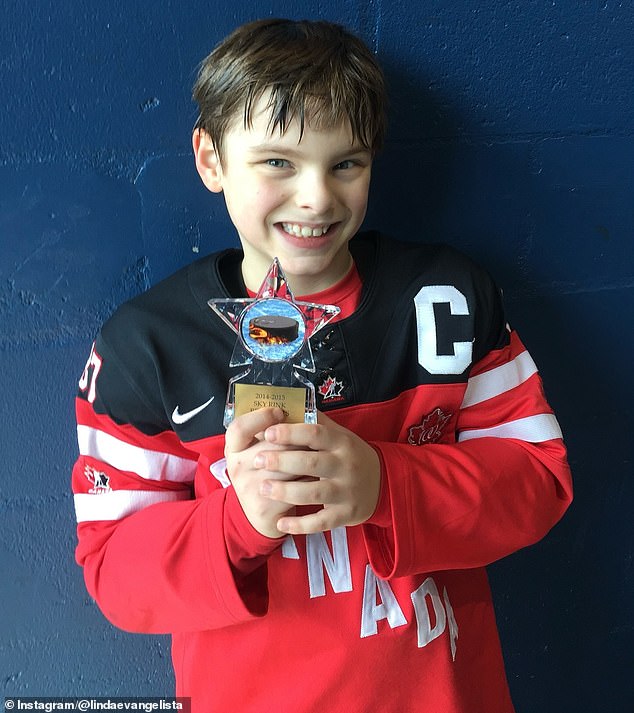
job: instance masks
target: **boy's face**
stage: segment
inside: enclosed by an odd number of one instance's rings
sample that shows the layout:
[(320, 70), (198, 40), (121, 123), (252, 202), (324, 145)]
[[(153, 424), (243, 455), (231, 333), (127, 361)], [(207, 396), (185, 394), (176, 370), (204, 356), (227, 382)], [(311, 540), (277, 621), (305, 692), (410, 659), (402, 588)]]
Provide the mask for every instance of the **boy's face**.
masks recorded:
[(283, 135), (268, 131), (269, 114), (262, 101), (254, 112), (252, 126), (245, 129), (240, 118), (225, 135), (222, 164), (216, 154), (210, 137), (203, 132), (195, 132), (193, 141), (197, 167), (205, 186), (216, 192), (223, 191), (230, 216), (239, 234), (245, 256), (242, 268), (245, 284), (252, 290), (258, 289), (274, 257), (278, 258), (296, 296), (319, 291), (334, 284), (346, 274), (352, 262), (347, 243), (359, 229), (366, 211), (372, 161), (371, 152), (359, 144), (354, 144), (347, 125), (318, 131), (306, 125), (300, 141), (299, 123), (293, 122)]

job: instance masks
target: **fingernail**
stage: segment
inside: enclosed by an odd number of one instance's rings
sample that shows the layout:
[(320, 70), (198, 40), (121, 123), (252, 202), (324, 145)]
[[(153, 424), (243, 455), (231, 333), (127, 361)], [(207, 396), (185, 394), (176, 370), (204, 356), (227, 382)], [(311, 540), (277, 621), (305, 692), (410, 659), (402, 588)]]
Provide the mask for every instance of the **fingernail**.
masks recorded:
[(261, 454), (257, 454), (254, 458), (253, 464), (255, 468), (263, 468), (265, 464), (265, 459), (263, 455)]
[(272, 442), (276, 440), (278, 432), (277, 428), (274, 426), (267, 428), (265, 432), (265, 440)]

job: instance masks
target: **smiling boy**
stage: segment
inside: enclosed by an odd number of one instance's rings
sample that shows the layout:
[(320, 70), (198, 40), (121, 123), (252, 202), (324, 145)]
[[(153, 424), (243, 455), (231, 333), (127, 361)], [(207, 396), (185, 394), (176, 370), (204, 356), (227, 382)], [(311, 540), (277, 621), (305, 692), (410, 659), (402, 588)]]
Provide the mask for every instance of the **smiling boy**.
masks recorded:
[(269, 100), (262, 97), (254, 107), (249, 127), (245, 128), (238, 118), (224, 136), (223, 151), (225, 159), (221, 162), (210, 134), (201, 130), (195, 132), (193, 140), (197, 168), (205, 185), (213, 192), (223, 192), (230, 217), (238, 232), (244, 253), (242, 273), (247, 287), (256, 292), (274, 257), (278, 257), (296, 294), (310, 294), (330, 287), (344, 277), (353, 264), (347, 243), (358, 231), (365, 216), (373, 155), (371, 149), (356, 141), (347, 125), (317, 129), (308, 124), (301, 135), (298, 123), (293, 121), (284, 133), (271, 135)]
[[(79, 543), (77, 553), (89, 590), (113, 624), (132, 631), (172, 633), (177, 695), (191, 696), (194, 711), (347, 711), (508, 713), (512, 710), (484, 566), (541, 538), (563, 514), (571, 499), (570, 477), (558, 423), (544, 398), (536, 367), (515, 333), (506, 326), (498, 292), (487, 274), (459, 253), (441, 246), (395, 242), (375, 233), (358, 233), (365, 214), (373, 159), (383, 140), (385, 102), (382, 75), (371, 52), (352, 34), (331, 23), (265, 20), (238, 28), (203, 62), (194, 93), (201, 111), (192, 139), (197, 170), (209, 191), (222, 193), (242, 247), (202, 258), (119, 309), (98, 336), (80, 381), (77, 408), (80, 455), (73, 474)], [(341, 306), (340, 317), (312, 339), (320, 414), (318, 424), (287, 424), (280, 409), (264, 409), (236, 418), (225, 431), (221, 423), (234, 335), (207, 308), (208, 299), (242, 297), (257, 290), (274, 257), (278, 257), (296, 297)]]

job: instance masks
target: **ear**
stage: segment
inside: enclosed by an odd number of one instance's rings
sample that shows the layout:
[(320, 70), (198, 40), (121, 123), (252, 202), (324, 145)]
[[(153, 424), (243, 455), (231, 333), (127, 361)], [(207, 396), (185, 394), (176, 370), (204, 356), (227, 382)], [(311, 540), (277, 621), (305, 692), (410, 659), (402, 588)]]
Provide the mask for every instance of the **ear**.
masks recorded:
[(192, 139), (196, 168), (205, 186), (212, 192), (222, 192), (222, 168), (218, 154), (212, 139), (203, 129), (195, 129), (193, 133)]

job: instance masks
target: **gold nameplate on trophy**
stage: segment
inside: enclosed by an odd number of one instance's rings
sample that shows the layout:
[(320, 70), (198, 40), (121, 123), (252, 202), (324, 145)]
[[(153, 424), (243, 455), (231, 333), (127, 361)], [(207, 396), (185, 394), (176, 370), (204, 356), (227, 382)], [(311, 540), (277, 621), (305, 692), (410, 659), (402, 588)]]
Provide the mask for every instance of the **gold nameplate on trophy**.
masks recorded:
[(235, 415), (237, 416), (254, 411), (261, 408), (274, 407), (281, 408), (286, 415), (285, 422), (290, 423), (301, 423), (305, 422), (306, 392), (305, 388), (275, 386), (258, 384), (249, 384), (235, 383)]

